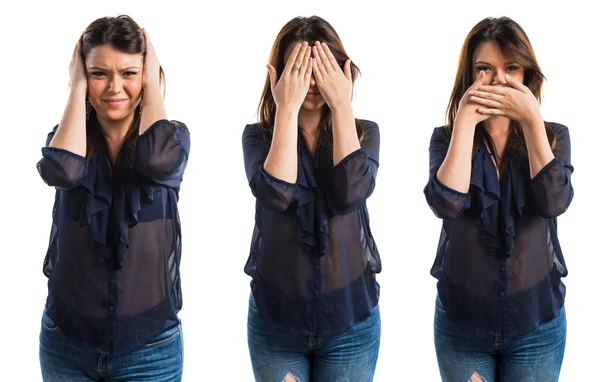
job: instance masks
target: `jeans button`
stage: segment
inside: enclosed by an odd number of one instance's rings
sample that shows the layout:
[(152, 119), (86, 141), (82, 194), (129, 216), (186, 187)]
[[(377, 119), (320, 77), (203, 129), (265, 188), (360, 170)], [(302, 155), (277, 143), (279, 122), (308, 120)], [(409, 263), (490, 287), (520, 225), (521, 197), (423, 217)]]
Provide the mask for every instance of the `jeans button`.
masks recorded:
[(502, 298), (503, 297), (505, 296), (505, 292), (504, 291), (500, 291), (499, 294)]

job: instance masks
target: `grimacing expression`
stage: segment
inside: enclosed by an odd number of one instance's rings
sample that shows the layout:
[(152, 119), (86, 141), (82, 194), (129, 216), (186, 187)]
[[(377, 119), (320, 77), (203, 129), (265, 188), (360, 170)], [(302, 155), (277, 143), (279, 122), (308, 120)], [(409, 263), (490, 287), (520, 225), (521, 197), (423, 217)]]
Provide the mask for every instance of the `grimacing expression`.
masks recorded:
[(125, 53), (115, 49), (109, 45), (105, 44), (94, 48), (87, 57), (85, 63), (88, 76), (88, 97), (92, 106), (96, 110), (99, 121), (115, 122), (123, 120), (132, 115), (140, 102), (143, 83), (143, 58), (141, 54), (133, 54)]

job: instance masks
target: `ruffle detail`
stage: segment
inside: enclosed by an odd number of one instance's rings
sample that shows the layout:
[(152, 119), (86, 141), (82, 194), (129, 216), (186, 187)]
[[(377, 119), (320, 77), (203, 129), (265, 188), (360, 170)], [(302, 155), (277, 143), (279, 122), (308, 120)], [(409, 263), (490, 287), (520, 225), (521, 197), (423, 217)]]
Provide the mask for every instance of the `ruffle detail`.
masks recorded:
[(98, 155), (93, 155), (88, 165), (88, 175), (85, 177), (80, 185), (88, 191), (80, 211), (79, 222), (79, 226), (87, 226), (90, 239), (92, 252), (100, 255), (101, 261), (112, 261), (113, 255), (109, 245), (108, 230), (113, 195), (110, 170), (105, 158)]
[(297, 215), (297, 237), (300, 242), (304, 243), (305, 247), (304, 251), (308, 253), (318, 249), (319, 256), (323, 256), (328, 246), (329, 230), (327, 208), (325, 204), (325, 197), (317, 198), (318, 193), (321, 192), (319, 189), (314, 168), (310, 165), (311, 161), (307, 154), (301, 148), (298, 152), (298, 172), (297, 179), (298, 195), (296, 215)]
[(511, 159), (502, 180), (498, 180), (497, 172), (490, 153), (485, 146), (481, 146), (476, 152), (473, 158), (470, 188), (471, 200), (471, 215), (480, 221), (481, 233), (481, 241), (490, 247), (494, 253), (509, 257), (515, 244), (515, 224), (523, 215), (526, 203), (527, 187), (527, 169), (520, 165), (516, 158)]

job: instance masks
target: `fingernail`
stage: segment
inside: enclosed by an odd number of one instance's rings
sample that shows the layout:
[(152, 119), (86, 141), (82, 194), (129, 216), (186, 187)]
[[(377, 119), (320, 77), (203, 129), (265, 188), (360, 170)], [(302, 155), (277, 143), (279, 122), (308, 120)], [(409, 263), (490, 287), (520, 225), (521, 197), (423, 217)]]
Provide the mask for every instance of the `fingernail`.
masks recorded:
[(511, 79), (511, 76), (508, 74), (506, 74), (506, 79), (509, 80)]

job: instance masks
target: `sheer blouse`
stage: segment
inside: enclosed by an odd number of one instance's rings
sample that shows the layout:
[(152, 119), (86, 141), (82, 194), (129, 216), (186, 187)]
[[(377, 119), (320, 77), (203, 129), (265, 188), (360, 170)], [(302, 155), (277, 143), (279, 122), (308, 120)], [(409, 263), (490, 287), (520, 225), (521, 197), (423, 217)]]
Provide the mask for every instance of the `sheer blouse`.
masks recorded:
[(179, 189), (190, 150), (189, 130), (182, 123), (159, 120), (138, 138), (133, 165), (125, 162), (119, 171), (112, 175), (107, 154), (101, 150), (94, 152), (88, 159), (63, 149), (48, 147), (57, 127), (49, 135), (37, 168), (43, 180), (56, 191), (49, 245), (43, 267), (44, 274), (49, 278), (46, 313), (62, 331), (84, 346), (103, 354), (122, 354), (142, 347), (162, 332), (179, 324), (177, 313), (182, 305), (179, 269), (181, 253), (181, 232), (177, 206)]
[(256, 198), (255, 226), (251, 242), (250, 254), (244, 270), (252, 278), (251, 287), (259, 313), (287, 332), (310, 335), (323, 335), (343, 333), (359, 319), (369, 316), (378, 303), (379, 287), (374, 274), (381, 272), (381, 261), (370, 229), (366, 201), (373, 191), (379, 163), (379, 128), (374, 122), (360, 121), (366, 129), (361, 148), (351, 153), (335, 166), (329, 153), (318, 154), (314, 163), (301, 138), (298, 144), (298, 171), (296, 183), (288, 183), (265, 172), (263, 165), (271, 147), (260, 131), (257, 124), (247, 125), (242, 138), (246, 174), (253, 194)]

